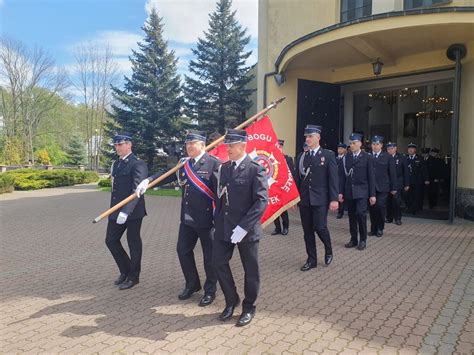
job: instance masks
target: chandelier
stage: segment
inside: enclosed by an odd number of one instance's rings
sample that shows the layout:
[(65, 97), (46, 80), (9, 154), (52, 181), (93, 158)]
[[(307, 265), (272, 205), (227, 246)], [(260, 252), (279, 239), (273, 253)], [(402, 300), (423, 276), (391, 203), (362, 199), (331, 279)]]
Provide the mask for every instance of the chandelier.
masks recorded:
[(443, 105), (448, 103), (448, 98), (443, 96), (438, 96), (436, 93), (436, 86), (434, 86), (434, 91), (433, 95), (425, 98), (422, 101), (425, 106), (425, 110), (417, 112), (416, 116), (421, 119), (429, 119), (434, 122), (438, 119), (443, 118), (441, 119), (446, 119), (451, 118), (454, 112), (451, 110), (447, 110), (439, 107), (439, 105)]
[(369, 99), (381, 101), (391, 106), (398, 102), (398, 100), (403, 101), (408, 98), (418, 96), (419, 90), (414, 88), (404, 88), (404, 89), (385, 92), (377, 92), (368, 94)]

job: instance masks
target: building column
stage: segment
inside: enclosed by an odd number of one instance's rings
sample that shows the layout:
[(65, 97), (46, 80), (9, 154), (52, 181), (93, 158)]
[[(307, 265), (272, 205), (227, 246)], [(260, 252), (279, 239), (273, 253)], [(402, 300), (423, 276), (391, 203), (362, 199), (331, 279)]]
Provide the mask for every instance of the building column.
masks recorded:
[(346, 91), (344, 94), (344, 118), (343, 123), (344, 121), (343, 132), (344, 132), (343, 136), (342, 141), (348, 143), (348, 139), (349, 135), (353, 132), (353, 123), (354, 119), (353, 115), (354, 103), (354, 96), (352, 91)]
[(459, 145), (458, 174), (456, 200), (456, 215), (463, 218), (474, 220), (474, 161), (472, 157), (474, 129), (474, 102), (472, 98), (474, 95), (474, 42), (467, 43), (467, 55), (462, 62), (462, 74), (461, 78), (459, 132)]

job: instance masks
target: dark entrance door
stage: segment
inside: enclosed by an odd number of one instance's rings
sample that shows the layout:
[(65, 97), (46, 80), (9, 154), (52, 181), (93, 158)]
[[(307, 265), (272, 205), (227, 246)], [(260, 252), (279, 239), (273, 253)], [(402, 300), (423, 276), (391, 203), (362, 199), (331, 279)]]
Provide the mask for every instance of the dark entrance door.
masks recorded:
[(340, 115), (340, 100), (340, 85), (299, 79), (298, 84), (297, 113), (296, 150), (297, 154), (302, 151), (304, 140), (304, 129), (307, 124), (323, 125), (323, 131), (321, 137), (321, 146), (327, 149), (335, 150), (342, 134), (342, 121)]

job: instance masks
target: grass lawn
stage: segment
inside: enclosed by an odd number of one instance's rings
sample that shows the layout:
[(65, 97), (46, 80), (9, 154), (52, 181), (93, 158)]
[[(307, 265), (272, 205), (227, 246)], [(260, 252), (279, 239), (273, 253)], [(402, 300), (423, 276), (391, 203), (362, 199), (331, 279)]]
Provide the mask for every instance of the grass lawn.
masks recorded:
[[(155, 190), (151, 189), (147, 191), (145, 195), (148, 196), (168, 196), (181, 197), (182, 194), (180, 190), (165, 189), (161, 189)], [(111, 192), (111, 188), (109, 187), (101, 187), (103, 188), (99, 188), (100, 191), (107, 192)]]

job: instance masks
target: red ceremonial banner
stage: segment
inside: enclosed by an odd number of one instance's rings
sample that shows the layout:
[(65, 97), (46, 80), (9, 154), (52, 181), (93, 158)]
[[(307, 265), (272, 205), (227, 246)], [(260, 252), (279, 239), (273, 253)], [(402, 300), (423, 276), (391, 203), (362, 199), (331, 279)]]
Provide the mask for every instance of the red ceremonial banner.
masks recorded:
[[(271, 121), (268, 116), (264, 117), (247, 128), (246, 129), (248, 139), (246, 149), (248, 156), (266, 168), (267, 179), (269, 188), (269, 198), (268, 205), (261, 219), (262, 227), (264, 227), (272, 222), (282, 213), (300, 201), (299, 193), (292, 175), (287, 164), (285, 157), (279, 147), (278, 140), (273, 128)], [(220, 159), (224, 162), (228, 160), (227, 150), (225, 144), (221, 144), (209, 152)]]

